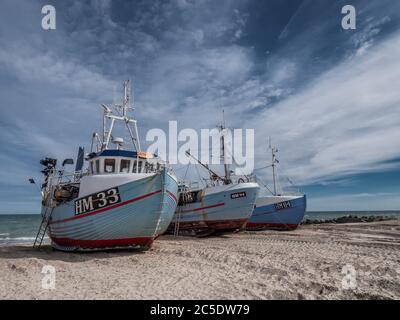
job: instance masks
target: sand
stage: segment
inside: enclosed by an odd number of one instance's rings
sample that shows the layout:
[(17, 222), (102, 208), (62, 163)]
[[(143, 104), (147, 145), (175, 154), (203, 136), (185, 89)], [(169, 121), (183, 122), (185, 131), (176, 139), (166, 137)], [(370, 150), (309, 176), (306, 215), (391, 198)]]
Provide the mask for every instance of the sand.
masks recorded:
[[(164, 236), (157, 240), (150, 251), (139, 253), (131, 251), (118, 251), (90, 253), (66, 253), (54, 251), (47, 245), (41, 252), (26, 246), (0, 247), (0, 298), (5, 299), (212, 299), (400, 299), (400, 220), (380, 222), (339, 224), (308, 225), (291, 232), (266, 231), (260, 232), (245, 232), (217, 237), (199, 239), (195, 238)], [(55, 267), (55, 289), (43, 289), (41, 270), (46, 264)], [(353, 270), (355, 277), (349, 275)]]

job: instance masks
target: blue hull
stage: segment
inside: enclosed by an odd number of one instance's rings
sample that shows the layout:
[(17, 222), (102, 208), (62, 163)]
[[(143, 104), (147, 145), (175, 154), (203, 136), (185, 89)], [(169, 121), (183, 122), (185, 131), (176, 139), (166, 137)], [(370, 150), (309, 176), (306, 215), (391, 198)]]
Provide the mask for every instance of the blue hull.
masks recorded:
[(65, 203), (54, 208), (48, 230), (49, 236), (55, 248), (63, 250), (80, 250), (101, 249), (121, 247), (134, 247), (144, 249), (149, 248), (156, 237), (166, 230), (172, 219), (175, 211), (178, 185), (174, 177), (165, 171), (145, 178), (117, 186), (119, 190), (120, 201), (110, 206), (82, 214), (75, 214), (74, 204), (76, 200)]
[[(252, 213), (259, 190), (258, 184), (254, 183), (241, 183), (235, 184), (206, 188), (201, 191), (201, 201), (178, 206), (172, 222), (168, 230), (171, 234), (175, 229), (175, 224), (178, 224), (180, 234), (196, 235), (202, 233), (218, 233), (229, 232), (244, 228)], [(232, 198), (232, 195), (245, 195), (242, 197)]]
[(296, 229), (301, 222), (304, 216), (306, 208), (306, 198), (305, 194), (300, 196), (275, 196), (265, 197), (257, 199), (256, 207), (249, 221), (246, 226), (247, 231), (248, 230), (279, 229), (280, 230), (291, 230)]

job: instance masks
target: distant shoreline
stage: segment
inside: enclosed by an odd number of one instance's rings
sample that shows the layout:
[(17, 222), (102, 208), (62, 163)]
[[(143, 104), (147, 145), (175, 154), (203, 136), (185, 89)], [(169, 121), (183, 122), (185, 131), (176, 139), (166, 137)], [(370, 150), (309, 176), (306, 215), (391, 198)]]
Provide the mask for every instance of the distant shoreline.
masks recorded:
[[(400, 209), (396, 209), (392, 210), (336, 210), (338, 211), (332, 210), (326, 210), (317, 211), (319, 210), (306, 211), (306, 215), (309, 214), (341, 214), (347, 214), (345, 215), (354, 214), (365, 214), (365, 213), (373, 215), (373, 214), (377, 214), (381, 215), (386, 213), (399, 214), (400, 216)], [(40, 213), (1, 213), (0, 211), (0, 217), (3, 216), (40, 216)]]
[(371, 222), (385, 221), (394, 220), (398, 220), (400, 217), (390, 216), (374, 216), (372, 215), (368, 216), (364, 216), (346, 215), (348, 216), (337, 217), (339, 218), (327, 219), (310, 219), (308, 218), (302, 221), (301, 225), (315, 224), (334, 223), (341, 223), (339, 224), (348, 223), (357, 223), (362, 222), (366, 223)]

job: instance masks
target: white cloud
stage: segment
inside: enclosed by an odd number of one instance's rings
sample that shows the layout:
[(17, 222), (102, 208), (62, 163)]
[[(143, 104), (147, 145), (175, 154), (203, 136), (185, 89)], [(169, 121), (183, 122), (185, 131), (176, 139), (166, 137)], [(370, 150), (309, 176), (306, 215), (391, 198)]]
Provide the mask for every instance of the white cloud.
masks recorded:
[(383, 18), (377, 19), (369, 18), (365, 27), (355, 33), (351, 38), (351, 40), (357, 49), (355, 54), (359, 56), (365, 53), (368, 48), (372, 46), (376, 36), (380, 33), (382, 27), (386, 24), (391, 21), (390, 17), (384, 16)]
[[(370, 49), (369, 54), (362, 57), (355, 56), (331, 69), (317, 78), (303, 90), (284, 100), (250, 120), (255, 125), (259, 143), (265, 137), (271, 134), (282, 151), (280, 156), (290, 176), (300, 183), (307, 183), (328, 178), (329, 176), (361, 172), (367, 170), (380, 170), (388, 167), (380, 162), (400, 156), (400, 95), (398, 87), (400, 76), (400, 34), (399, 33)], [(260, 149), (258, 155), (262, 154)]]
[(39, 81), (44, 84), (49, 84), (68, 89), (73, 90), (82, 94), (88, 94), (92, 97), (97, 95), (100, 92), (110, 91), (116, 85), (113, 81), (106, 79), (103, 75), (89, 69), (80, 63), (56, 56), (50, 52), (41, 52), (21, 42), (17, 42), (0, 48), (0, 64), (11, 70), (9, 71), (23, 82)]

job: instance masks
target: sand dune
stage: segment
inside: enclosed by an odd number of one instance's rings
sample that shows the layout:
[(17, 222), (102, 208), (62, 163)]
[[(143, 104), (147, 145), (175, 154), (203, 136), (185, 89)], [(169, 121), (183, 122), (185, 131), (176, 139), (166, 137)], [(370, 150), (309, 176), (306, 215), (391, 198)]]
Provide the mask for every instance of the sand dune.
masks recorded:
[[(142, 253), (127, 251), (87, 253), (83, 254), (57, 252), (47, 246), (41, 252), (25, 246), (0, 247), (0, 299), (125, 299), (276, 299), (400, 299), (400, 220), (368, 223), (308, 225), (291, 232), (245, 232), (226, 236), (198, 239), (194, 238), (165, 236), (156, 241), (152, 250)], [(53, 265), (56, 271), (56, 283), (54, 291), (42, 289), (43, 265)], [(354, 268), (355, 278), (348, 279), (342, 272), (345, 265), (345, 272)]]

